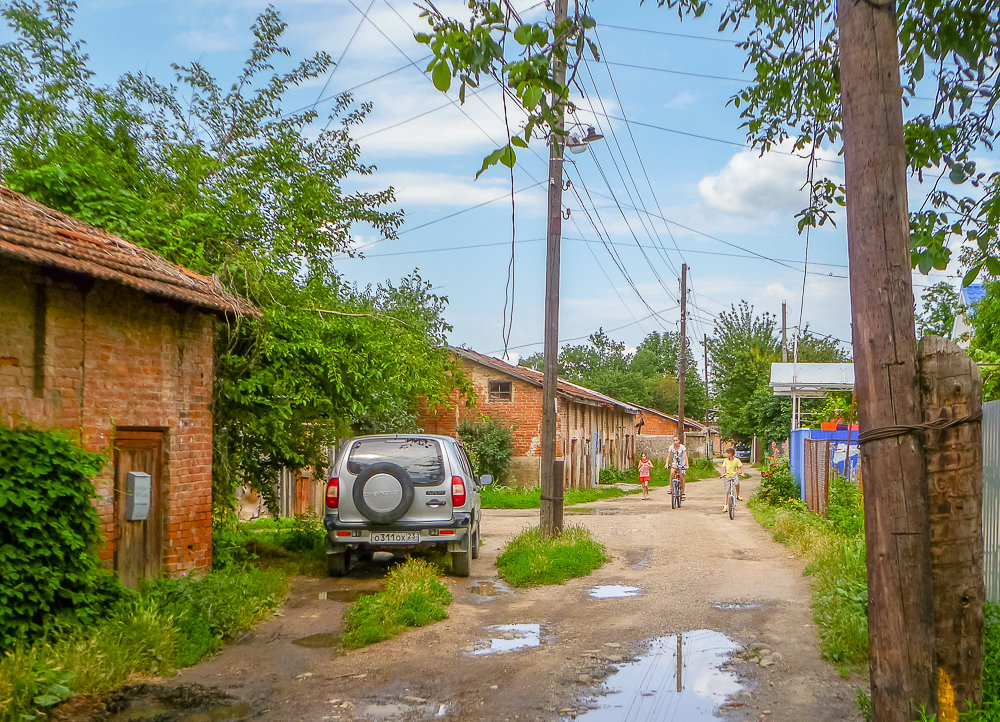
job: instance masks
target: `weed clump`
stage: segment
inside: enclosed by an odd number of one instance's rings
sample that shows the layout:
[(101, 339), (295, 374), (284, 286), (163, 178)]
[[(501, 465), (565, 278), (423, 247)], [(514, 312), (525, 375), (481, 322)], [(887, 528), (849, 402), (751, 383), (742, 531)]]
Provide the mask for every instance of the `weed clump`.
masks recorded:
[(496, 561), (500, 576), (515, 587), (523, 587), (550, 584), (560, 584), (571, 578), (585, 576), (609, 560), (605, 547), (594, 539), (588, 530), (579, 526), (570, 526), (554, 537), (543, 537), (538, 527), (528, 528), (510, 540)]
[[(540, 504), (541, 492), (539, 487), (527, 488), (500, 486), (490, 486), (481, 488), (482, 506), (487, 509), (517, 509), (538, 508)], [(616, 498), (636, 492), (623, 491), (617, 488), (590, 488), (586, 489), (566, 489), (564, 493), (564, 504), (568, 506), (606, 499)]]
[(407, 627), (420, 627), (447, 618), (447, 608), (452, 600), (450, 592), (438, 575), (436, 567), (424, 560), (413, 558), (393, 568), (387, 575), (385, 589), (381, 592), (363, 597), (349, 607), (344, 617), (341, 641), (345, 648), (354, 649), (385, 640), (398, 635)]

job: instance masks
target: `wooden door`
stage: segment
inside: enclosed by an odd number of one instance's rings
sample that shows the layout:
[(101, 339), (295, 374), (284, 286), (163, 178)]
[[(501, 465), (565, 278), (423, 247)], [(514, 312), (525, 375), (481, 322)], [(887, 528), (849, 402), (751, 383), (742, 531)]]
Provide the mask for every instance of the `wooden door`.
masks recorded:
[[(136, 588), (141, 580), (155, 578), (160, 574), (163, 546), (163, 525), (165, 514), (161, 468), (163, 432), (120, 428), (116, 430), (114, 462), (115, 480), (115, 542), (114, 565), (121, 582), (127, 587)], [(126, 521), (127, 476), (130, 471), (145, 472), (151, 476), (150, 502), (147, 518), (143, 521)]]

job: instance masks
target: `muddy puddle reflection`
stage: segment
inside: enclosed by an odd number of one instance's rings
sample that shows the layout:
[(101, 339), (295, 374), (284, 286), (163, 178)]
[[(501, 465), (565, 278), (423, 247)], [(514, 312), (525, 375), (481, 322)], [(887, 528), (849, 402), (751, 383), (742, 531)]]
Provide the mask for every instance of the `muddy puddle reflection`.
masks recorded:
[(422, 719), (437, 719), (446, 717), (449, 709), (447, 704), (428, 702), (410, 703), (387, 703), (366, 705), (363, 709), (365, 719), (376, 720)]
[(107, 695), (104, 700), (109, 716), (100, 718), (113, 722), (128, 722), (150, 720), (158, 722), (211, 722), (246, 719), (251, 716), (253, 711), (249, 703), (237, 701), (219, 690), (194, 684), (171, 687), (147, 684), (125, 686)]
[(717, 602), (710, 605), (714, 609), (722, 611), (736, 611), (760, 609), (764, 606), (763, 603), (751, 601), (735, 601), (731, 602)]
[(332, 648), (339, 644), (340, 636), (338, 633), (319, 633), (292, 640), (292, 644), (305, 648), (314, 649)]
[(627, 585), (618, 584), (614, 585), (602, 585), (594, 587), (588, 590), (588, 595), (593, 598), (598, 599), (625, 598), (640, 596), (643, 592), (642, 588)]
[(513, 594), (514, 590), (508, 585), (502, 581), (496, 578), (484, 578), (471, 581), (468, 588), (474, 599), (478, 602), (490, 601), (501, 596)]
[(496, 636), (486, 640), (478, 641), (471, 647), (464, 650), (471, 656), (477, 656), (518, 651), (537, 647), (550, 642), (550, 630), (546, 625), (536, 624), (508, 624), (487, 627), (488, 632)]
[(722, 634), (709, 630), (698, 630), (651, 640), (647, 651), (632, 662), (620, 665), (617, 671), (603, 681), (608, 694), (588, 700), (589, 709), (575, 717), (592, 721), (620, 722), (646, 720), (662, 722), (684, 722), (715, 719), (717, 708), (743, 688), (737, 676), (727, 665), (731, 655), (739, 646)]

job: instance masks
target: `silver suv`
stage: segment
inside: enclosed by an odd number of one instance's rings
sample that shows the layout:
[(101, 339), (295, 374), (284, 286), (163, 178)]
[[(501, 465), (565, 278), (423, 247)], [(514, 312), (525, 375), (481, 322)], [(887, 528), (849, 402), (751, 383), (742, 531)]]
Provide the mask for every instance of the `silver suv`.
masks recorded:
[(478, 558), (480, 541), (481, 500), (478, 488), (493, 482), (492, 475), (475, 477), (466, 451), (456, 439), (440, 435), (409, 434), (405, 435), (372, 435), (348, 439), (340, 449), (326, 488), (325, 514), (327, 569), (331, 576), (343, 576), (347, 572), (352, 554), (367, 558), (376, 551), (410, 553), (445, 547), (451, 556), (453, 574), (469, 577), (472, 558)]

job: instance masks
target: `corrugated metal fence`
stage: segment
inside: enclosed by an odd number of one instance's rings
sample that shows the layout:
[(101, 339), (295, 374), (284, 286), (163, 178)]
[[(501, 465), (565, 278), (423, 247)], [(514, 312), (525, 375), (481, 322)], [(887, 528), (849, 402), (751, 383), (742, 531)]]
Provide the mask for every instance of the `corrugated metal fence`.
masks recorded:
[(1000, 401), (984, 403), (982, 428), (983, 444), (983, 496), (984, 570), (987, 599), (1000, 604)]

